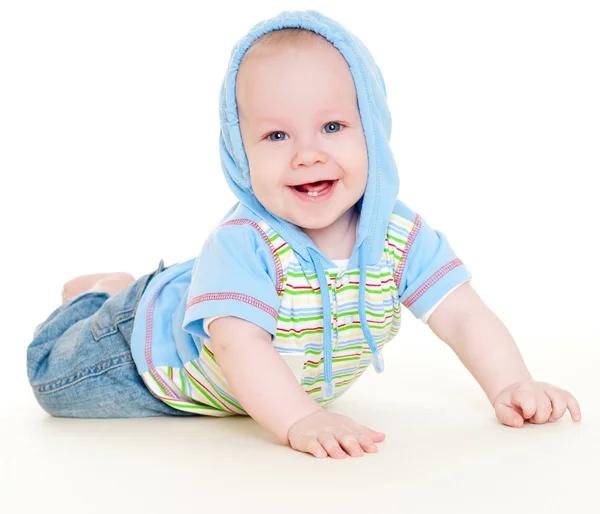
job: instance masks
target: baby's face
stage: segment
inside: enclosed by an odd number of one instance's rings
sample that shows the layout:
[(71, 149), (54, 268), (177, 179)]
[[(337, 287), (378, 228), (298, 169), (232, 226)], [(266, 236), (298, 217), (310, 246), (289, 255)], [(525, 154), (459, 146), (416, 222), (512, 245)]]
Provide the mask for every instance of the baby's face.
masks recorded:
[[(340, 53), (329, 43), (313, 43), (302, 47), (268, 49), (268, 53), (247, 55), (241, 63), (237, 80), (237, 99), (241, 133), (250, 168), (251, 181), (254, 193), (263, 206), (274, 214), (304, 229), (319, 229), (331, 226), (361, 198), (365, 191), (368, 172), (367, 150), (358, 108), (355, 87), (348, 65)], [(310, 187), (302, 185), (317, 183)]]

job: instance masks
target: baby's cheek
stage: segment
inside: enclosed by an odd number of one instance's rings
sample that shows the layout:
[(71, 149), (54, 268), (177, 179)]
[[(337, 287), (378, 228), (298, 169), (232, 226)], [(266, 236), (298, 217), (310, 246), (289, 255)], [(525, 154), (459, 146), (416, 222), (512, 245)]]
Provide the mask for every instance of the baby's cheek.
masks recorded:
[(368, 174), (368, 155), (365, 139), (361, 137), (359, 138), (353, 138), (353, 140), (346, 150), (347, 157), (346, 161), (352, 172), (353, 177), (366, 183), (366, 178)]
[(350, 186), (353, 190), (357, 190), (363, 193), (366, 189), (367, 182), (368, 178), (368, 163), (366, 159), (362, 163), (358, 157), (352, 164), (351, 174), (349, 172)]

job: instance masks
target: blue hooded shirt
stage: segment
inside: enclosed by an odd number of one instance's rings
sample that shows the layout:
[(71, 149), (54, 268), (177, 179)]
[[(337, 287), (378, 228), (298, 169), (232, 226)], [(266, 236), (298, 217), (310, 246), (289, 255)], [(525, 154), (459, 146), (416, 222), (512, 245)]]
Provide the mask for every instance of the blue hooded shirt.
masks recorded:
[(281, 288), (285, 280), (275, 255), (272, 240), (279, 238), (291, 249), (305, 276), (316, 275), (322, 303), (323, 335), (324, 399), (332, 398), (332, 309), (326, 270), (337, 267), (301, 229), (266, 210), (253, 193), (248, 161), (242, 142), (236, 100), (236, 78), (242, 58), (254, 42), (268, 32), (288, 28), (297, 28), (313, 31), (328, 40), (344, 56), (353, 77), (368, 155), (368, 177), (365, 193), (357, 205), (360, 212), (355, 243), (348, 262), (348, 269), (359, 269), (358, 314), (363, 336), (371, 351), (376, 372), (383, 372), (383, 358), (367, 322), (365, 294), (368, 268), (379, 264), (386, 249), (391, 218), (396, 215), (410, 221), (413, 228), (404, 239), (403, 272), (399, 276), (397, 297), (418, 317), (431, 310), (448, 292), (471, 278), (470, 274), (451, 249), (444, 235), (431, 229), (418, 215), (397, 199), (399, 187), (398, 172), (389, 142), (391, 133), (391, 116), (388, 108), (384, 80), (370, 53), (358, 38), (336, 22), (315, 11), (286, 12), (256, 25), (234, 47), (220, 93), (220, 149), (222, 168), (227, 182), (239, 201), (222, 219), (218, 228), (210, 235), (198, 257), (169, 268), (150, 282), (139, 303), (132, 338), (132, 352), (140, 375), (152, 374), (158, 391), (170, 398), (181, 398), (186, 386), (174, 387), (167, 374), (161, 379), (153, 370), (162, 367), (178, 369), (197, 358), (209, 338), (203, 327), (203, 319), (216, 316), (231, 315), (253, 322), (275, 336)]

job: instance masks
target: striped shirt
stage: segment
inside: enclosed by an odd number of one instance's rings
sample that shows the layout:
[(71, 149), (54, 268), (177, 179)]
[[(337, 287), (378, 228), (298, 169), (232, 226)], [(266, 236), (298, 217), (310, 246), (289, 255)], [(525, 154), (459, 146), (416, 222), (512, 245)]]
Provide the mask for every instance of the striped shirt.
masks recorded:
[[(359, 269), (329, 268), (325, 272), (331, 308), (333, 385), (333, 398), (324, 399), (323, 307), (317, 274), (304, 271), (293, 249), (263, 221), (237, 219), (236, 223), (253, 232), (269, 251), (271, 291), (265, 292), (257, 286), (254, 294), (233, 292), (231, 287), (210, 285), (198, 291), (191, 287), (195, 276), (208, 273), (201, 261), (195, 260), (170, 268), (152, 281), (143, 295), (135, 320), (132, 350), (142, 378), (152, 393), (174, 408), (205, 415), (220, 416), (246, 413), (235, 397), (215, 358), (211, 340), (202, 323), (207, 319), (231, 314), (255, 322), (273, 334), (272, 344), (292, 371), (305, 392), (318, 403), (326, 404), (343, 395), (372, 363), (372, 351), (363, 336), (358, 310)], [(366, 268), (366, 314), (369, 328), (380, 350), (397, 335), (400, 327), (403, 305), (424, 321), (444, 297), (472, 276), (454, 254), (443, 235), (428, 228), (419, 215), (405, 208), (395, 210), (389, 221), (380, 263)], [(169, 311), (159, 297), (169, 283), (177, 284), (181, 299), (177, 309)], [(247, 278), (231, 282), (242, 287), (259, 273), (252, 271)], [(222, 260), (227, 253), (207, 248)], [(212, 273), (225, 277), (227, 265), (224, 261), (224, 268)], [(211, 239), (223, 229), (224, 224), (213, 232)], [(243, 268), (247, 260), (240, 260), (236, 266)], [(420, 238), (434, 242), (418, 244)]]

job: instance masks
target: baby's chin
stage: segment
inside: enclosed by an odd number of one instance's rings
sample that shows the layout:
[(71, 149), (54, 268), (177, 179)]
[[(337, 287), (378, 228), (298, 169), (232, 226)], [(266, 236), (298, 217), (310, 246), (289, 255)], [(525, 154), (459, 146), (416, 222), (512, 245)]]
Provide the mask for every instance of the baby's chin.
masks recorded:
[(308, 223), (304, 223), (300, 224), (296, 224), (301, 230), (306, 231), (314, 231), (326, 229), (326, 228), (331, 226), (333, 224), (331, 223), (312, 223), (314, 224)]
[(317, 231), (326, 229), (332, 226), (341, 217), (341, 213), (340, 215), (320, 216), (310, 219), (302, 218), (304, 219), (292, 218), (283, 218), (287, 221), (295, 225), (299, 228), (304, 231)]
[(273, 215), (294, 225), (304, 231), (318, 231), (327, 229), (331, 227), (343, 217), (352, 213), (356, 207), (356, 203), (352, 206), (345, 206), (339, 205), (331, 205), (326, 208), (319, 211), (315, 211), (314, 213), (300, 212), (294, 210), (276, 209), (268, 209)]
[(277, 216), (280, 218), (296, 226), (302, 230), (318, 230), (323, 229), (331, 225), (331, 222), (324, 222), (321, 220), (300, 220), (289, 217), (281, 216)]

